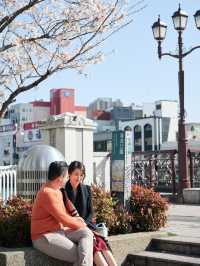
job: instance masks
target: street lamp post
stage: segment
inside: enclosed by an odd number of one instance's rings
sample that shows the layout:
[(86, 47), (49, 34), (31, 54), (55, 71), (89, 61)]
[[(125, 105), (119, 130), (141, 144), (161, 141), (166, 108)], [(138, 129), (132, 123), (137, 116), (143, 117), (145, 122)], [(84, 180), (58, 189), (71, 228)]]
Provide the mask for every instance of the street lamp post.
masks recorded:
[[(164, 56), (169, 56), (173, 58), (178, 59), (179, 65), (178, 81), (179, 85), (179, 98), (180, 110), (178, 128), (178, 150), (179, 166), (180, 184), (181, 192), (185, 188), (190, 188), (190, 181), (188, 167), (188, 160), (187, 156), (188, 148), (188, 143), (186, 135), (185, 118), (185, 114), (184, 91), (184, 78), (183, 61), (184, 57), (185, 57), (200, 47), (200, 45), (194, 47), (187, 52), (183, 52), (183, 32), (186, 28), (188, 19), (188, 15), (183, 11), (182, 12), (181, 8), (179, 4), (179, 9), (173, 14), (172, 18), (175, 30), (177, 30), (178, 34), (178, 54), (166, 53), (162, 53), (162, 43), (166, 36), (167, 29), (167, 25), (161, 21), (159, 15), (158, 21), (153, 24), (152, 28), (154, 37), (158, 42), (158, 56), (160, 60)], [(194, 17), (197, 29), (200, 29), (200, 10), (195, 13)]]

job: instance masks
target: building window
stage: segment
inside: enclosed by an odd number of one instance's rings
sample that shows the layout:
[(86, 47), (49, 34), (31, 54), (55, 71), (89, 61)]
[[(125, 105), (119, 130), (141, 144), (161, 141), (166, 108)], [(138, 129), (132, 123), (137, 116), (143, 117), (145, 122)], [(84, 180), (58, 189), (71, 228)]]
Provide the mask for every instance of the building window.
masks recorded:
[(161, 110), (161, 104), (157, 104), (156, 106), (156, 110)]
[(8, 150), (4, 150), (4, 155), (6, 156), (10, 155), (10, 151)]
[(50, 146), (56, 147), (56, 130), (51, 130), (50, 133)]
[(137, 125), (134, 127), (134, 150), (135, 152), (142, 151), (142, 131), (141, 126)]
[(147, 151), (152, 151), (152, 126), (150, 124), (146, 124), (144, 127), (144, 150)]
[(94, 152), (106, 152), (107, 150), (107, 141), (96, 141), (98, 142), (94, 142)]

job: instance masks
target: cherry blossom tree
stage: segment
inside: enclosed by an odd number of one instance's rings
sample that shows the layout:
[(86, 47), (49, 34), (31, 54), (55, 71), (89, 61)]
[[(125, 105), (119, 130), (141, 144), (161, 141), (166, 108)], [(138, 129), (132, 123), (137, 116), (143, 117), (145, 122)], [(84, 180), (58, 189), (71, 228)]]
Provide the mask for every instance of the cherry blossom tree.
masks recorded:
[(4, 92), (5, 96), (5, 100), (0, 108), (0, 118), (3, 117), (9, 105), (15, 101), (18, 95), (35, 87), (52, 75), (59, 71), (70, 69), (74, 69), (80, 72), (88, 65), (101, 61), (103, 54), (101, 44), (113, 34), (128, 24), (132, 22), (134, 13), (139, 11), (144, 8), (144, 4), (143, 0), (137, 2), (131, 1), (132, 5), (125, 0), (0, 0), (0, 90)]

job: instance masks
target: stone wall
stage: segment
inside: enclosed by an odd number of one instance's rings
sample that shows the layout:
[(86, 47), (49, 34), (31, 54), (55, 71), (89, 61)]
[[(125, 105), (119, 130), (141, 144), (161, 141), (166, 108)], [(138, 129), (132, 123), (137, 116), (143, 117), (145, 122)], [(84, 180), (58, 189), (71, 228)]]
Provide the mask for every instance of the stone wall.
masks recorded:
[[(0, 248), (0, 266), (72, 266), (72, 264), (56, 260), (49, 257), (43, 254), (32, 248), (26, 248), (12, 249)], [(150, 241), (153, 237), (166, 236), (166, 233), (154, 232), (149, 233), (137, 233), (133, 234), (121, 235), (109, 237), (109, 241), (113, 251), (115, 257), (119, 266), (123, 262), (128, 254), (134, 252), (138, 252), (146, 249)]]

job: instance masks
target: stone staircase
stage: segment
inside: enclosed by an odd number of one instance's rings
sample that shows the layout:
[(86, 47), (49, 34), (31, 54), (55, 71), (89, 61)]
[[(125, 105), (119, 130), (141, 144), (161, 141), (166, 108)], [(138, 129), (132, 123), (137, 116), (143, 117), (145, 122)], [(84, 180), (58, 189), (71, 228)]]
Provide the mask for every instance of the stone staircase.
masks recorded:
[[(187, 239), (179, 237), (169, 237), (165, 238), (153, 238), (146, 250), (142, 252), (134, 254), (129, 254), (125, 261), (124, 266), (195, 266), (200, 265), (200, 239), (194, 238), (187, 238)], [(200, 234), (198, 231), (197, 234)]]

